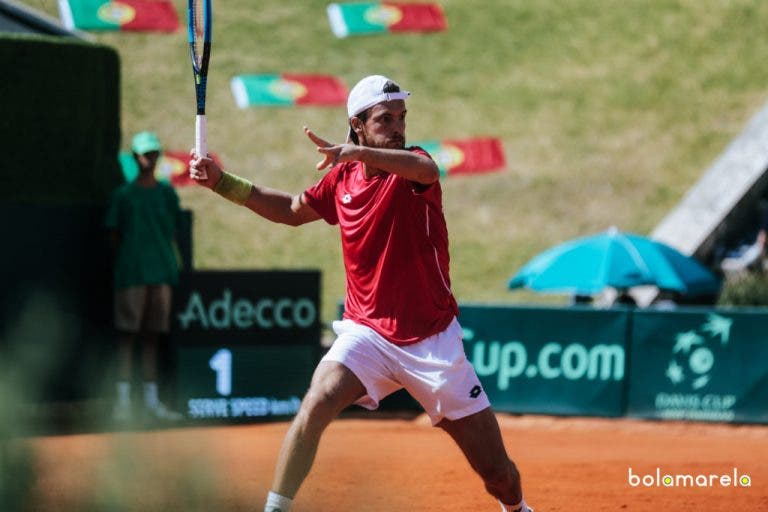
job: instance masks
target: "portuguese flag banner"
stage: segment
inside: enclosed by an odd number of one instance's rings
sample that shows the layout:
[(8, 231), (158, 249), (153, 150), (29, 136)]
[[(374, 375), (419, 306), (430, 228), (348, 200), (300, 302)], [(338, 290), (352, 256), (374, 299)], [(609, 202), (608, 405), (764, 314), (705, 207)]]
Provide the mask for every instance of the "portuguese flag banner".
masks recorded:
[[(165, 150), (158, 161), (155, 171), (156, 178), (170, 183), (174, 186), (184, 186), (196, 183), (189, 175), (189, 152), (179, 151), (169, 151)], [(136, 179), (139, 171), (138, 166), (131, 152), (120, 152), (119, 159), (124, 177), (126, 182), (130, 182)], [(209, 153), (214, 161), (220, 166), (222, 166), (221, 162), (217, 155), (213, 153)]]
[(332, 31), (339, 39), (352, 35), (361, 35), (394, 32), (422, 32), (443, 31), (448, 27), (441, 5), (430, 3), (364, 2), (366, 3), (347, 3), (343, 4), (335, 3), (328, 5), (327, 11)]
[(100, 31), (145, 31), (174, 32), (180, 27), (177, 15), (171, 0), (58, 0), (62, 24), (69, 29), (74, 29)]
[(477, 174), (502, 170), (506, 165), (502, 142), (496, 138), (474, 138), (461, 140), (425, 141), (412, 143), (416, 146), (419, 146), (429, 153), (438, 165), (441, 175)]
[(333, 76), (312, 74), (285, 74), (261, 74), (237, 75), (231, 81), (231, 88), (237, 105), (243, 109), (252, 106), (278, 106), (313, 105), (334, 106), (346, 104), (347, 89), (342, 81)]

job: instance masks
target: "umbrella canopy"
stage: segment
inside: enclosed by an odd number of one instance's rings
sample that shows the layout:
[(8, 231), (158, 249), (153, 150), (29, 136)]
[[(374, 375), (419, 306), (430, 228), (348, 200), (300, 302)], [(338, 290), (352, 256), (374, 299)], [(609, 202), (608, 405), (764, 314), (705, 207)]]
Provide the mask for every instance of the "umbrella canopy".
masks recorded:
[(598, 293), (607, 287), (623, 289), (644, 285), (654, 285), (661, 289), (673, 290), (689, 296), (716, 294), (720, 289), (720, 280), (699, 262), (662, 243), (638, 235), (620, 232), (614, 227), (603, 233), (566, 242), (551, 248), (530, 260), (509, 282), (509, 288), (527, 287), (533, 290), (577, 294), (591, 294)]

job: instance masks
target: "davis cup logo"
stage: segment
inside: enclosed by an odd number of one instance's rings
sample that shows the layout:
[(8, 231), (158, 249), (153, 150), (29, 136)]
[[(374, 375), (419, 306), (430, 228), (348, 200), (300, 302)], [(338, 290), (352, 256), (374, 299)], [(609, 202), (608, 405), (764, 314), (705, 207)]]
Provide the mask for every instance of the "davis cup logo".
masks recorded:
[(282, 99), (294, 101), (306, 95), (308, 91), (306, 87), (301, 83), (295, 81), (283, 79), (278, 79), (269, 85), (269, 91), (277, 97)]
[(727, 347), (733, 320), (714, 314), (708, 315), (706, 322), (697, 329), (676, 334), (669, 363), (665, 375), (674, 386), (690, 386), (692, 390), (699, 390), (706, 386), (711, 380), (711, 373), (715, 363), (715, 349)]
[(132, 6), (118, 2), (113, 1), (105, 4), (100, 7), (97, 12), (97, 17), (105, 22), (122, 25), (133, 21), (136, 16), (136, 11)]
[(403, 14), (401, 10), (395, 6), (385, 5), (377, 5), (372, 7), (371, 7), (365, 12), (364, 17), (365, 21), (373, 25), (380, 25), (388, 27), (401, 21)]

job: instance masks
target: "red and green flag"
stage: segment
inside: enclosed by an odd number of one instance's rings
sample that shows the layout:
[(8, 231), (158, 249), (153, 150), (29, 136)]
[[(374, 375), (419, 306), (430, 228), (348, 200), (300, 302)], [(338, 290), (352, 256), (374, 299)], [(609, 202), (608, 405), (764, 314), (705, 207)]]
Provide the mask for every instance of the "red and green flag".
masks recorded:
[(247, 108), (251, 106), (278, 106), (311, 105), (334, 106), (346, 104), (347, 88), (341, 80), (333, 76), (314, 74), (285, 74), (252, 74), (235, 76), (231, 81), (231, 88), (237, 104), (240, 108)]
[[(174, 186), (184, 186), (196, 183), (189, 175), (189, 152), (179, 151), (169, 151), (165, 150), (158, 161), (155, 171), (155, 177), (159, 180), (165, 181), (170, 183)], [(119, 159), (124, 177), (126, 182), (130, 182), (136, 179), (139, 171), (138, 166), (131, 152), (120, 152)], [(222, 166), (221, 162), (216, 154), (209, 153), (214, 161), (220, 166)]]
[(502, 142), (496, 138), (475, 138), (462, 140), (424, 141), (412, 143), (416, 146), (419, 146), (429, 153), (437, 164), (442, 175), (476, 174), (497, 171), (503, 169), (506, 165)]
[(365, 3), (333, 3), (328, 5), (327, 11), (332, 31), (337, 37), (342, 38), (352, 35), (362, 35), (395, 32), (421, 32), (442, 31), (447, 28), (447, 22), (441, 6), (434, 3), (363, 2)]
[(180, 27), (177, 15), (171, 0), (58, 0), (61, 19), (64, 26), (71, 30), (75, 29), (99, 31), (145, 31), (174, 32)]

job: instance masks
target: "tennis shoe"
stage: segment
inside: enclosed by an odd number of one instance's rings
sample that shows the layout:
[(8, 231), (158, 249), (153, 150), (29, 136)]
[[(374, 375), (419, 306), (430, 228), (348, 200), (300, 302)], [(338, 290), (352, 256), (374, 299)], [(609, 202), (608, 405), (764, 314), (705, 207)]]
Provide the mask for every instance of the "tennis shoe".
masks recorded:
[[(534, 509), (526, 504), (523, 504), (520, 508), (515, 510), (514, 512), (535, 512)], [(506, 510), (505, 506), (503, 504), (502, 507), (502, 511)]]

